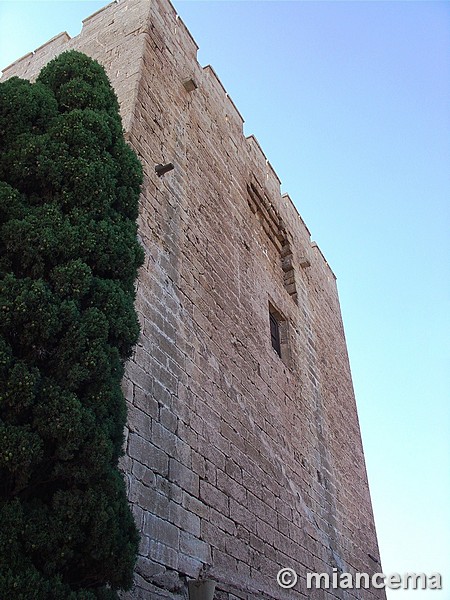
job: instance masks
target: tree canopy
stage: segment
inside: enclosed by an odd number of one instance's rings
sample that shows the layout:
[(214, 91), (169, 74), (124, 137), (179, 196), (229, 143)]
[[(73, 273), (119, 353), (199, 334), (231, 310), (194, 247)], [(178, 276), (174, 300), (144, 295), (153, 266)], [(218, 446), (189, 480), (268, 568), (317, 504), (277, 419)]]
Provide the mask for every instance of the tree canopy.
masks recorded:
[(124, 139), (117, 99), (102, 66), (82, 53), (71, 51), (63, 53), (43, 68), (35, 83), (14, 77), (0, 84), (0, 562), (0, 597), (21, 600), (46, 599), (85, 600), (118, 598), (116, 590), (130, 588), (137, 551), (138, 535), (126, 497), (124, 480), (118, 468), (126, 419), (126, 404), (120, 387), (125, 365), (140, 332), (134, 305), (136, 272), (144, 256), (137, 239), (137, 213), (142, 174), (140, 162)]

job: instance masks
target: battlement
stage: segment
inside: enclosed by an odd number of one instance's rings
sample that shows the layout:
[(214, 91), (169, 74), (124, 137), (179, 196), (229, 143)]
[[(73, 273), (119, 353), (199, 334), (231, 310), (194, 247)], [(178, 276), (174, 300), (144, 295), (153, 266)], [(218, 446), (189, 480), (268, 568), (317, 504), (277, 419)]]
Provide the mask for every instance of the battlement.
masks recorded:
[(2, 80), (15, 76), (26, 78), (30, 70), (36, 72), (37, 65), (40, 65), (39, 70), (50, 60), (65, 50), (66, 45), (72, 39), (67, 32), (62, 32), (32, 51), (23, 56), (6, 67), (2, 71)]
[[(208, 65), (201, 67), (197, 61), (198, 45), (171, 3), (160, 0), (155, 0), (160, 8), (153, 21), (148, 21), (148, 5), (145, 11), (146, 0), (115, 0), (82, 20), (82, 31), (72, 39), (67, 32), (62, 32), (5, 68), (2, 73), (3, 80), (14, 75), (33, 80), (47, 62), (65, 50), (72, 48), (78, 48), (95, 58), (95, 54), (90, 47), (93, 42), (103, 48), (108, 48), (114, 41), (111, 31), (119, 29), (115, 24), (121, 22), (120, 11), (128, 23), (125, 28), (121, 25), (120, 30), (127, 36), (135, 36), (146, 31), (155, 41), (155, 26), (160, 18), (160, 25), (170, 23), (170, 29), (176, 34), (172, 40), (176, 42), (172, 48), (160, 37), (159, 44), (160, 48), (167, 47), (177, 61), (182, 55), (184, 64), (183, 68), (186, 78), (191, 74), (202, 72), (198, 93), (208, 93), (207, 103), (221, 108), (220, 113), (228, 124), (233, 138), (239, 133), (242, 137), (238, 146), (246, 145), (251, 160), (273, 202), (282, 208), (281, 181), (254, 135), (244, 136), (243, 129), (244, 119), (212, 66)], [(116, 89), (121, 104), (125, 130), (128, 132), (130, 121), (123, 110), (124, 102), (120, 96), (120, 90)], [(121, 75), (118, 69), (114, 74), (110, 68), (108, 72), (112, 82)], [(302, 218), (296, 209), (300, 222), (305, 226)], [(327, 260), (320, 251), (325, 264), (329, 267)], [(138, 74), (134, 68), (135, 79)], [(287, 194), (290, 203), (295, 206)]]
[(112, 2), (102, 7), (93, 13), (82, 20), (83, 29), (85, 27), (92, 26), (96, 26), (97, 17), (102, 13), (107, 10), (113, 5), (118, 3), (120, 1), (118, 0), (113, 0)]
[[(240, 130), (241, 134), (243, 131), (243, 127), (244, 119), (229, 95), (216, 72), (211, 65), (206, 65), (203, 70), (211, 85), (217, 95), (216, 98), (219, 99), (223, 107), (223, 115), (228, 123), (231, 121), (230, 126), (231, 128), (234, 124), (237, 130)], [(213, 102), (215, 98), (212, 98)]]

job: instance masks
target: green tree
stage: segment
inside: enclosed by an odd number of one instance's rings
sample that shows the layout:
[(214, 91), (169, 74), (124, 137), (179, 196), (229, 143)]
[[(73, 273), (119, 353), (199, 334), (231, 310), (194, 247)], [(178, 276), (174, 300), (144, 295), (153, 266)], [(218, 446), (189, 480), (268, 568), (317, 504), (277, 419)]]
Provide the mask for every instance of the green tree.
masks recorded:
[(139, 537), (127, 501), (123, 477), (117, 467), (122, 450), (127, 407), (120, 386), (125, 364), (138, 337), (139, 326), (134, 306), (134, 283), (144, 254), (137, 240), (137, 217), (142, 171), (137, 157), (124, 140), (117, 99), (102, 66), (78, 51), (65, 52), (45, 66), (35, 83), (13, 77), (0, 85), (0, 598), (19, 600), (117, 599), (117, 590), (131, 587)]

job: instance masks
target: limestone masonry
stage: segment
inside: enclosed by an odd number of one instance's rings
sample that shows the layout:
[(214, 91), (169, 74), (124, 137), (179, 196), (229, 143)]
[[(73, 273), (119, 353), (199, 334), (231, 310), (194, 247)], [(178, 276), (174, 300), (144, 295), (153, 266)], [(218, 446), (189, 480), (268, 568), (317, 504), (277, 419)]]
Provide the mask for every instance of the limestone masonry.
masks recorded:
[[(81, 33), (72, 39), (64, 32), (4, 70), (4, 77), (35, 78), (44, 64), (64, 50), (75, 48), (98, 60), (106, 69), (119, 98), (126, 136), (144, 164), (145, 181), (141, 197), (139, 226), (146, 257), (138, 282), (136, 305), (143, 330), (123, 383), (129, 409), (125, 456), (122, 461), (130, 501), (142, 538), (133, 591), (123, 595), (128, 599), (188, 598), (187, 582), (200, 576), (216, 581), (215, 599), (385, 599), (384, 590), (306, 590), (306, 572), (380, 572), (379, 555), (335, 277), (287, 194), (280, 194), (280, 182), (255, 138), (243, 135), (243, 119), (210, 66), (202, 68), (196, 60), (197, 46), (168, 0), (119, 0), (84, 20)], [(281, 567), (293, 567), (300, 577), (295, 588), (286, 591), (277, 585), (276, 576)], [(172, 162), (174, 169), (159, 177), (154, 166)]]

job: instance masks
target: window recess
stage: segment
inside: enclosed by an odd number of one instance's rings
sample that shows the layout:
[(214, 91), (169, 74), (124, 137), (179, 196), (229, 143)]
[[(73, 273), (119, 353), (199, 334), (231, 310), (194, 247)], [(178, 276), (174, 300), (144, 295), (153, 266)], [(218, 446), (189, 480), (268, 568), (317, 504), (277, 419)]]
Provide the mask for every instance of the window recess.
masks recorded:
[(273, 349), (287, 366), (289, 364), (289, 360), (288, 329), (288, 322), (282, 314), (269, 302), (269, 326), (271, 345)]

